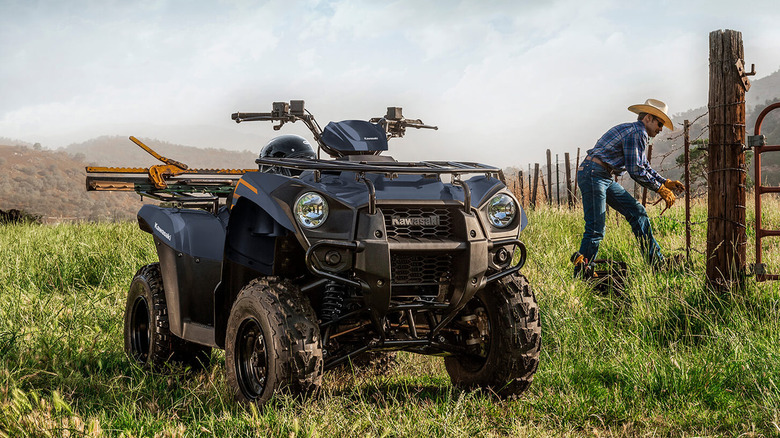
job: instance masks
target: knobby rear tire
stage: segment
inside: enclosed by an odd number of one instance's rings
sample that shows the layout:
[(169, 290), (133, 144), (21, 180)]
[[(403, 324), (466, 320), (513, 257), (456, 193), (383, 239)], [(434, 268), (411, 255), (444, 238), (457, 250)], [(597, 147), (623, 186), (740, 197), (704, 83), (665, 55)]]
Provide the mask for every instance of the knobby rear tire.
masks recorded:
[(141, 366), (162, 370), (165, 364), (180, 364), (197, 369), (208, 365), (212, 348), (184, 340), (171, 333), (169, 326), (168, 311), (162, 277), (159, 263), (153, 263), (140, 268), (133, 278), (129, 289), (124, 318), (124, 340), (125, 352), (130, 359)]

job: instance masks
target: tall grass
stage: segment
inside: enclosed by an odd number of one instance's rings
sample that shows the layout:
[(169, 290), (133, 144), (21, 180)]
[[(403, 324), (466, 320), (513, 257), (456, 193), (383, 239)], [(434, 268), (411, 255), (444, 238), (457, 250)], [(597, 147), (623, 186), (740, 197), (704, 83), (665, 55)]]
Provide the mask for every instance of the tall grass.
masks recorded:
[[(133, 273), (141, 266), (157, 259), (150, 238), (133, 224), (85, 224), (50, 226), (0, 226), (0, 436), (589, 436), (738, 436), (780, 435), (780, 302), (777, 283), (747, 283), (746, 290), (715, 294), (705, 283), (706, 211), (701, 204), (694, 208), (693, 265), (679, 272), (655, 273), (644, 264), (627, 224), (611, 214), (601, 256), (627, 261), (631, 273), (627, 290), (623, 295), (595, 293), (586, 282), (572, 280), (569, 256), (577, 248), (582, 231), (582, 212), (542, 208), (529, 212), (530, 226), (521, 234), (530, 255), (524, 271), (535, 290), (542, 310), (543, 344), (541, 363), (533, 385), (518, 401), (501, 400), (485, 392), (465, 392), (452, 388), (440, 359), (402, 354), (399, 366), (386, 375), (327, 374), (319, 396), (304, 400), (282, 395), (262, 410), (233, 403), (226, 385), (223, 354), (215, 351), (210, 369), (198, 372), (176, 369), (169, 373), (149, 373), (132, 366), (123, 354), (122, 325), (125, 294)], [(683, 209), (675, 208), (658, 217), (658, 210), (650, 208), (656, 235), (665, 252), (679, 252), (684, 248)], [(765, 256), (770, 267), (780, 266), (780, 245), (768, 242)], [(780, 224), (778, 203), (766, 208), (765, 224)]]

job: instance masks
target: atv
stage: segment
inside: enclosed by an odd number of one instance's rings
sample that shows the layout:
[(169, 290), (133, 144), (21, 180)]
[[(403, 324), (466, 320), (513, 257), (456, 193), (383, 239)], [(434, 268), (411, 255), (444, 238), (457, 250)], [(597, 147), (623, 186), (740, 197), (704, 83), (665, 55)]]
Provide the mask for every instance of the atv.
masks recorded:
[(442, 356), (453, 385), (462, 388), (484, 388), (504, 397), (516, 397), (528, 387), (538, 366), (541, 338), (539, 307), (528, 281), (521, 273), (527, 251), (518, 236), (527, 224), (526, 214), (505, 184), (501, 169), (476, 163), (444, 161), (400, 162), (384, 154), (391, 138), (403, 136), (407, 128), (438, 129), (403, 116), (401, 108), (391, 107), (383, 118), (331, 122), (322, 130), (301, 101), (275, 102), (270, 113), (233, 113), (234, 122), (273, 121), (277, 131), (286, 123), (301, 121), (310, 129), (318, 148), (315, 154), (307, 141), (271, 142), (256, 161), (258, 169), (200, 171), (148, 151), (167, 164), (144, 170), (150, 177), (134, 178), (133, 169), (87, 168), (87, 185), (89, 190), (131, 190), (162, 201), (160, 206), (145, 204), (137, 214), (140, 228), (152, 237), (160, 261), (141, 268), (131, 280), (124, 319), (125, 351), (132, 361), (154, 369), (171, 362), (207, 365), (212, 348), (225, 349), (226, 375), (237, 400), (262, 404), (282, 389), (299, 395), (313, 392), (320, 386), (323, 372), (363, 358), (400, 351)]

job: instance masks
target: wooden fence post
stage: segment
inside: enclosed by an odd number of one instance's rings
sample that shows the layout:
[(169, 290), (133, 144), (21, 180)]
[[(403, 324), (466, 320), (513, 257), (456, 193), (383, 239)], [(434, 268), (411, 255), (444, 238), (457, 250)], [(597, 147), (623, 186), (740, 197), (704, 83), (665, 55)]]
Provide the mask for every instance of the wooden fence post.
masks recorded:
[[(642, 205), (646, 207), (647, 193), (647, 188), (643, 187), (642, 194)], [(647, 156), (648, 163), (651, 163), (652, 153), (652, 144), (648, 145)]]
[(708, 150), (708, 212), (706, 265), (706, 274), (709, 285), (718, 290), (724, 290), (743, 285), (746, 265), (746, 173), (744, 147), (745, 131), (745, 94), (750, 83), (742, 74), (740, 65), (744, 63), (744, 52), (741, 32), (730, 30), (718, 30), (710, 33), (709, 71), (710, 75), (709, 102), (709, 128), (710, 140)]
[(691, 229), (690, 212), (690, 136), (689, 138), (690, 124), (687, 118), (684, 122), (684, 166), (685, 200), (685, 220), (686, 242), (686, 259), (690, 264)]
[(547, 189), (548, 187), (547, 194), (547, 200), (548, 206), (552, 206), (552, 171), (551, 150), (549, 149), (546, 150), (547, 168)]
[(559, 157), (557, 153), (556, 155), (556, 198), (557, 206), (560, 207), (560, 180), (559, 175), (560, 177), (559, 164)]
[(525, 198), (524, 187), (523, 172), (521, 169), (518, 174), (519, 187), (520, 197), (521, 206), (525, 208)]
[[(577, 190), (578, 186), (577, 179), (577, 173), (575, 170), (575, 175), (573, 187), (573, 195), (574, 203), (576, 203), (577, 199)], [(577, 151), (576, 158), (575, 167), (578, 167), (580, 163), (580, 149), (578, 146)]]
[(539, 177), (539, 163), (535, 163), (534, 167), (533, 186), (533, 190), (531, 200), (531, 204), (534, 209), (537, 204), (537, 197)]
[(569, 208), (573, 208), (573, 195), (571, 183), (571, 175), (570, 156), (568, 152), (565, 155), (566, 180), (567, 194), (567, 199)]
[(643, 187), (638, 183), (632, 179), (631, 180), (633, 184), (633, 195), (635, 199), (639, 199), (641, 193), (644, 193), (645, 189), (644, 187)]

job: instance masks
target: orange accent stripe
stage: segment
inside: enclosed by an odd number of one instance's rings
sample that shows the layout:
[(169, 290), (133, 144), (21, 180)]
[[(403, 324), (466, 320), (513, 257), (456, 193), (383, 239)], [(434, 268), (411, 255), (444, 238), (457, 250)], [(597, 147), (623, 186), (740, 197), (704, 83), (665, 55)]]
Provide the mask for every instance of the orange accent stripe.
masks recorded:
[(228, 208), (231, 212), (234, 205), (235, 205), (237, 201), (241, 196), (234, 193), (236, 192), (234, 191), (231, 203)]
[(239, 184), (242, 184), (246, 186), (256, 194), (258, 193), (258, 190), (254, 187), (248, 183), (243, 179), (239, 179)]

